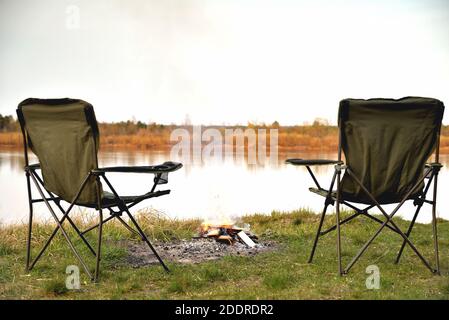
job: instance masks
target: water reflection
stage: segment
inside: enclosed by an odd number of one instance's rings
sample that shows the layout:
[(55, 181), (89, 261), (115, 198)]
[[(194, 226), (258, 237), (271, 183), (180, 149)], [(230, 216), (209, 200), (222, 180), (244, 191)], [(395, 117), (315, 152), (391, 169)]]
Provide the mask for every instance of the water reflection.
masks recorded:
[[(149, 207), (162, 212), (173, 218), (183, 218), (198, 217), (206, 219), (221, 217), (230, 218), (252, 213), (269, 213), (273, 210), (287, 211), (301, 208), (309, 208), (316, 211), (321, 210), (323, 199), (307, 190), (313, 183), (305, 169), (284, 164), (284, 160), (292, 157), (309, 159), (314, 158), (336, 159), (336, 154), (315, 154), (281, 153), (277, 165), (270, 162), (264, 164), (250, 165), (240, 158), (234, 159), (212, 159), (196, 164), (188, 165), (169, 176), (169, 188), (173, 191), (170, 195), (146, 201), (136, 208)], [(23, 172), (24, 160), (21, 151), (1, 151), (0, 156), (0, 223), (5, 224), (27, 222), (28, 212), (25, 177)], [(169, 159), (169, 154), (162, 152), (124, 152), (109, 151), (100, 153), (99, 160), (100, 166), (129, 165), (144, 165), (161, 163)], [(122, 195), (146, 193), (152, 184), (152, 176), (143, 174), (111, 174), (110, 178)], [(443, 190), (447, 189), (449, 182), (448, 168), (449, 156), (444, 154), (440, 160), (445, 166), (440, 175), (438, 215), (448, 220), (449, 212), (444, 209), (449, 203), (449, 199), (443, 196)], [(332, 175), (333, 166), (316, 166), (314, 171), (322, 186), (328, 186)], [(39, 219), (48, 220), (50, 216), (42, 204), (36, 207), (36, 214)], [(420, 222), (430, 222), (431, 215), (430, 206), (420, 216)], [(402, 216), (410, 218), (413, 210), (412, 205), (408, 203)], [(35, 157), (31, 156), (30, 161), (36, 161)], [(170, 159), (175, 161), (180, 159)]]

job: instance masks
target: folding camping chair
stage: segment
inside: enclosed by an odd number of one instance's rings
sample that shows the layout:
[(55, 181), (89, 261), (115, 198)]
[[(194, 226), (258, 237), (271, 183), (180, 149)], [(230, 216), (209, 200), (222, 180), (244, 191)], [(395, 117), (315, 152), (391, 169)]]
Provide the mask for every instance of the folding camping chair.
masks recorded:
[[(314, 182), (316, 187), (308, 190), (325, 198), (324, 204), (309, 260), (312, 262), (319, 238), (333, 230), (337, 230), (337, 249), (339, 274), (347, 274), (385, 227), (396, 233), (403, 239), (396, 261), (397, 264), (407, 244), (420, 259), (428, 269), (435, 273), (440, 274), (437, 231), (436, 210), (438, 172), (442, 166), (439, 162), (439, 147), (440, 131), (444, 109), (443, 103), (435, 99), (414, 97), (407, 97), (398, 100), (386, 99), (373, 99), (367, 100), (349, 99), (341, 100), (338, 114), (339, 134), (338, 160), (316, 160), (288, 159), (286, 163), (306, 167)], [(382, 225), (344, 269), (342, 268), (340, 226), (359, 216), (364, 216)], [(418, 215), (424, 204), (430, 204), (432, 208), (432, 219), (434, 248), (435, 270), (418, 250), (409, 238)], [(414, 215), (407, 231), (403, 232), (392, 219), (407, 200), (412, 200), (416, 207)], [(316, 165), (334, 165), (335, 169), (328, 189), (322, 189), (310, 167)], [(336, 204), (336, 224), (326, 230), (322, 231), (323, 224), (328, 206)], [(352, 209), (355, 213), (340, 221), (340, 207), (341, 203)], [(377, 207), (385, 218), (385, 221), (369, 214), (369, 210)], [(386, 204), (397, 204), (389, 215), (382, 206)], [(433, 181), (433, 200), (426, 199), (427, 193)], [(426, 162), (435, 150), (435, 160), (432, 164)], [(341, 160), (344, 152), (346, 164)], [(336, 183), (336, 190), (332, 189)]]
[[(147, 244), (165, 270), (169, 270), (131, 213), (129, 209), (144, 200), (169, 194), (170, 190), (155, 191), (157, 186), (168, 182), (168, 173), (180, 169), (183, 164), (171, 162), (153, 166), (114, 167), (99, 168), (97, 157), (99, 146), (99, 130), (92, 105), (82, 100), (70, 99), (32, 99), (25, 100), (18, 105), (17, 113), (23, 136), (25, 164), (29, 206), (29, 221), (27, 245), (26, 270), (30, 271), (41, 257), (56, 234), (60, 230), (72, 251), (90, 278), (94, 281), (98, 280), (100, 262), (103, 224), (114, 218), (118, 219), (127, 229), (136, 234)], [(31, 244), (33, 213), (33, 204), (44, 202), (58, 225), (33, 261), (31, 261)], [(144, 194), (135, 196), (119, 196), (106, 175), (106, 173), (147, 173), (154, 174), (153, 184), (150, 191)], [(99, 220), (98, 224), (82, 232), (68, 215), (75, 205), (94, 209), (98, 211)], [(91, 272), (75, 247), (63, 225), (66, 220), (96, 258), (95, 272)], [(84, 234), (98, 227), (98, 238), (96, 250), (91, 246)], [(39, 164), (29, 164), (28, 146), (39, 159)], [(38, 192), (40, 198), (34, 198), (32, 194), (31, 180)], [(121, 217), (125, 212), (135, 229)], [(62, 219), (58, 217), (52, 204), (62, 212)], [(103, 190), (101, 180), (105, 182), (111, 192)], [(104, 219), (102, 210), (108, 210), (110, 216)], [(64, 210), (61, 201), (69, 202), (68, 207)], [(41, 175), (37, 174), (40, 169)]]

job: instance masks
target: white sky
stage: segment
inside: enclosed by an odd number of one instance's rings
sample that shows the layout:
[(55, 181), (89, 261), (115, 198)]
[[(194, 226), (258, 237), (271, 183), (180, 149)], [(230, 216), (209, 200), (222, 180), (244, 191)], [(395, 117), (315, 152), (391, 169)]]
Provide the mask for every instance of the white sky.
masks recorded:
[[(98, 119), (102, 121), (116, 121), (136, 118), (140, 120), (167, 123), (182, 123), (187, 113), (194, 123), (236, 124), (249, 121), (270, 122), (277, 120), (282, 124), (300, 124), (320, 116), (335, 122), (338, 103), (343, 98), (400, 97), (410, 95), (430, 96), (441, 99), (449, 106), (449, 1), (445, 0), (383, 0), (377, 1), (309, 0), (163, 0), (0, 0), (0, 114), (12, 114), (20, 101), (28, 97), (71, 97), (85, 99), (94, 105)], [(80, 9), (80, 27), (76, 29), (67, 28), (70, 4)], [(449, 123), (449, 110), (445, 117), (445, 123)]]

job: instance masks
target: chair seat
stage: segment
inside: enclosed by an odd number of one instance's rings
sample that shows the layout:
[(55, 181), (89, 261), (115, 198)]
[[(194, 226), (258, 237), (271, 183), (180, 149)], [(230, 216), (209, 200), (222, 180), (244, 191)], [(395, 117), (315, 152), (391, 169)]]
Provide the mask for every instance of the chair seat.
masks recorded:
[[(119, 196), (126, 204), (135, 202), (139, 202), (146, 199), (161, 196), (170, 193), (170, 190), (159, 190), (161, 191), (149, 192), (143, 195), (127, 196)], [(115, 198), (114, 194), (108, 191), (103, 191), (102, 208), (109, 208), (119, 206), (119, 201)], [(91, 208), (96, 208), (98, 204), (92, 203), (86, 204), (77, 204), (79, 205)]]
[[(350, 194), (343, 193), (342, 192), (340, 201), (346, 201), (355, 203), (366, 204), (372, 204), (372, 202), (357, 199), (351, 196)], [(311, 192), (319, 195), (327, 198), (328, 190), (324, 189), (320, 189), (312, 187), (310, 187), (309, 190)], [(423, 193), (418, 193), (407, 198), (407, 200), (416, 200), (418, 196), (422, 194)], [(332, 191), (331, 194), (331, 199), (335, 201), (336, 201), (336, 191)], [(401, 201), (397, 201), (391, 202), (387, 202), (379, 201), (380, 204), (385, 204), (398, 203)]]
[[(117, 202), (117, 200), (115, 198), (114, 194), (108, 191), (103, 191), (103, 195), (102, 204), (107, 205), (116, 204)], [(139, 196), (120, 196), (122, 200), (126, 203), (129, 203), (135, 201)]]

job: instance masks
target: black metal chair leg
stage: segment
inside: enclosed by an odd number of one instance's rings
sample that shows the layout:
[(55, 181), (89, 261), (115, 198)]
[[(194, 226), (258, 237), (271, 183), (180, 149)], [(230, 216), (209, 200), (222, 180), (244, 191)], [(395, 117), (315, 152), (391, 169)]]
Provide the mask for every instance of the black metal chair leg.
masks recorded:
[(140, 234), (144, 242), (146, 242), (146, 243), (152, 251), (158, 260), (165, 270), (166, 272), (170, 272), (169, 268), (166, 266), (162, 259), (157, 252), (143, 231), (140, 227), (137, 222), (134, 218), (129, 212), (127, 209), (126, 212), (128, 215), (130, 219)]
[[(340, 221), (340, 226), (351, 221), (355, 218), (362, 214), (359, 212), (357, 212), (352, 215)], [(333, 225), (333, 226), (324, 231), (323, 230), (320, 234), (320, 236), (322, 236), (336, 229), (336, 225)]]
[(69, 216), (66, 216), (68, 221), (78, 235), (86, 245), (91, 253), (95, 256), (96, 256), (96, 252), (95, 251), (88, 241), (84, 236), (76, 225), (73, 221)]
[[(369, 212), (366, 212), (362, 213), (364, 216), (380, 224), (383, 224), (383, 221), (368, 213)], [(398, 234), (400, 234), (400, 232), (395, 228), (391, 226), (389, 225), (391, 224), (387, 224), (385, 227)]]
[(435, 273), (439, 275), (440, 275), (440, 271), (439, 252), (438, 241), (437, 224), (436, 209), (437, 193), (437, 189), (438, 173), (435, 174), (434, 183), (433, 198), (432, 211), (432, 215), (433, 237), (434, 243), (435, 265)]
[[(130, 226), (119, 216), (115, 217), (123, 224), (123, 226), (133, 234), (138, 236), (141, 237), (140, 233), (135, 230)], [(143, 238), (142, 239), (143, 241)]]
[[(83, 235), (99, 227), (99, 224), (94, 224), (96, 225), (92, 226), (87, 229), (83, 231), (81, 231), (81, 235), (82, 233)], [(116, 217), (114, 216), (109, 216), (109, 217), (103, 220), (103, 224), (104, 224), (109, 221), (113, 219), (114, 218)]]
[(26, 175), (27, 183), (28, 194), (29, 206), (29, 223), (28, 228), (27, 243), (26, 264), (26, 271), (30, 271), (31, 249), (31, 241), (32, 233), (33, 213), (33, 208), (31, 192), (30, 175), (27, 171)]
[[(59, 227), (56, 227), (53, 232), (50, 236), (47, 241), (42, 248), (34, 260), (31, 264), (28, 269), (30, 270), (34, 268), (35, 265), (40, 258), (46, 250), (49, 244), (50, 244), (54, 237), (57, 233), (59, 229)], [(87, 241), (87, 240), (83, 242), (85, 242), (90, 250), (93, 254), (95, 257), (96, 255), (96, 254), (92, 247), (90, 245)], [(69, 215), (65, 214), (64, 215), (59, 222), (62, 226), (62, 224), (68, 216)], [(84, 238), (83, 236), (82, 239)]]
[[(411, 233), (422, 205), (418, 205), (418, 206), (412, 219), (408, 229), (406, 233), (405, 233), (407, 237), (411, 237), (410, 236)], [(403, 251), (404, 250), (406, 245), (406, 241), (404, 239), (398, 253), (397, 257), (395, 261), (395, 264), (398, 264), (402, 255)]]
[(387, 214), (385, 211), (374, 197), (366, 188), (354, 174), (348, 169), (347, 171), (349, 174), (376, 206), (386, 218), (386, 220), (377, 231), (365, 244), (358, 253), (351, 261), (345, 270), (346, 274), (352, 267), (366, 250), (368, 247), (377, 237), (386, 226), (389, 222), (395, 228), (404, 240), (416, 254), (427, 268), (433, 272), (436, 271), (431, 267), (429, 263), (422, 255), (408, 238), (395, 223), (392, 219), (399, 209), (400, 209), (407, 199), (413, 192), (424, 180), (429, 174), (431, 170), (427, 170), (423, 176), (407, 193), (400, 202), (390, 214)]
[(46, 250), (48, 246), (56, 234), (59, 229), (58, 227), (56, 228), (55, 228), (53, 232), (44, 245), (29, 267), (29, 270), (32, 270), (37, 262)]
[(102, 238), (103, 226), (103, 213), (101, 205), (101, 195), (100, 182), (98, 176), (97, 178), (97, 203), (99, 216), (98, 235), (97, 249), (96, 260), (96, 265), (95, 270), (94, 281), (97, 282), (98, 280), (100, 267), (101, 253)]
[(315, 237), (314, 242), (311, 253), (309, 258), (308, 263), (312, 263), (316, 248), (321, 232), (321, 231), (325, 217), (328, 206), (327, 199), (323, 209), (320, 220), (317, 232)]
[[(425, 199), (426, 201), (426, 196), (432, 182), (435, 177), (434, 171), (431, 175), (422, 195), (417, 200), (419, 201), (413, 217), (405, 236), (409, 237), (411, 233), (419, 213), (421, 209), (424, 204)], [(398, 264), (399, 262), (406, 245), (406, 241), (404, 240), (399, 251), (396, 259), (395, 264)]]
[[(119, 215), (114, 214), (103, 220), (103, 224), (115, 218), (117, 218), (131, 233), (136, 235), (140, 237), (140, 234), (125, 222)], [(94, 224), (96, 225), (92, 226), (85, 230), (80, 233), (83, 235), (99, 227), (99, 224)]]
[(341, 277), (344, 273), (344, 272), (342, 268), (341, 245), (341, 241), (340, 220), (340, 172), (338, 172), (337, 177), (337, 186), (336, 207), (336, 219), (337, 239), (337, 246), (338, 266), (339, 274)]
[(144, 242), (146, 242), (149, 247), (165, 270), (166, 272), (170, 272), (169, 268), (167, 267), (145, 234), (129, 211), (127, 206), (126, 205), (121, 199), (117, 193), (112, 185), (106, 177), (105, 175), (101, 175), (106, 183), (117, 200), (121, 203), (121, 207), (120, 210), (122, 210), (126, 212), (130, 219), (141, 236)]
[[(86, 245), (94, 256), (96, 256), (96, 252), (95, 251), (76, 225), (73, 221), (69, 216), (61, 205), (59, 201), (54, 201), (54, 202), (61, 212), (62, 212), (63, 216), (61, 220), (61, 224), (66, 218), (71, 225), (80, 238), (81, 238)], [(43, 187), (44, 183), (42, 179), (39, 175), (34, 173), (34, 176)], [(55, 198), (55, 195), (50, 192), (51, 191), (46, 190), (46, 191), (50, 198)]]
[[(90, 278), (92, 278), (92, 275), (84, 261), (76, 249), (69, 237), (62, 224), (55, 213), (53, 209), (49, 203), (45, 198), (45, 196), (42, 190), (38, 184), (36, 179), (32, 174), (31, 177), (40, 195), (47, 207), (57, 224), (57, 228), (53, 234), (53, 237), (60, 228), (62, 234), (64, 237), (71, 250), (74, 254)], [(85, 183), (83, 183), (76, 197), (77, 199), (83, 188)], [(40, 254), (35, 260), (32, 266), (32, 268), (37, 261), (44, 250)], [(45, 248), (48, 246), (52, 238), (45, 244)], [(68, 209), (67, 215), (69, 211)]]

